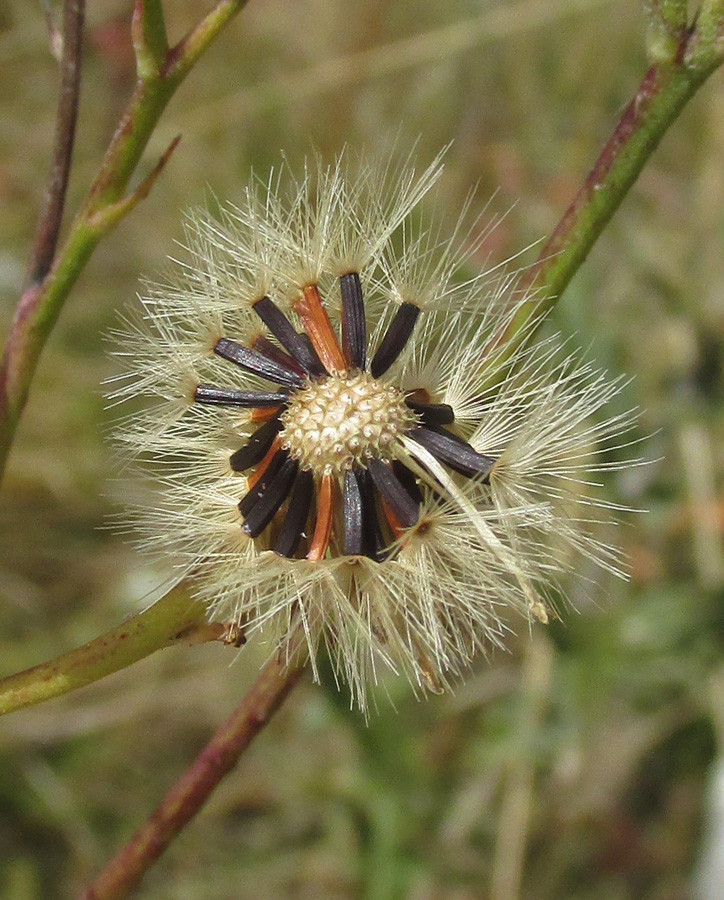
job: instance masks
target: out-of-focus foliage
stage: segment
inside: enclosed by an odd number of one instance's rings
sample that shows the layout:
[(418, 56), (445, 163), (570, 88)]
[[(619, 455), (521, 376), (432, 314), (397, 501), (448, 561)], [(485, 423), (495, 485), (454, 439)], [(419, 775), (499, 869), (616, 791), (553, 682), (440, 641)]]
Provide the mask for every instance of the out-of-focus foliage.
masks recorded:
[[(640, 406), (650, 466), (611, 476), (611, 499), (649, 512), (626, 518), (617, 537), (631, 559), (631, 582), (581, 586), (562, 622), (511, 641), (510, 652), (481, 663), (457, 694), (420, 704), (393, 682), (368, 727), (333, 687), (302, 686), (145, 883), (138, 896), (163, 900), (241, 900), (260, 897), (446, 900), (678, 900), (694, 896), (692, 874), (702, 847), (705, 792), (724, 726), (722, 499), (724, 366), (724, 90), (717, 74), (677, 122), (554, 313), (554, 327), (588, 345), (597, 362), (635, 377), (621, 402)], [(497, 188), (491, 210), (508, 214), (481, 251), (497, 261), (513, 254), (552, 229), (645, 70), (642, 16), (630, 0), (493, 2), (253, 0), (173, 101), (149, 150), (148, 167), (179, 130), (184, 140), (151, 197), (100, 247), (69, 301), (41, 363), (0, 501), (0, 668), (3, 675), (70, 649), (136, 610), (164, 573), (150, 570), (107, 521), (118, 509), (107, 433), (116, 412), (105, 410), (101, 381), (116, 370), (102, 339), (136, 291), (138, 274), (157, 272), (181, 235), (180, 209), (212, 198), (235, 199), (253, 167), (263, 173), (284, 154), (297, 162), (314, 146), (330, 156), (344, 145), (387, 148), (395, 138), (404, 154), (416, 139), (422, 161), (452, 139), (441, 198), (454, 214), (476, 182), (480, 207)], [(102, 683), (0, 721), (0, 897), (13, 900), (72, 896), (142, 819), (252, 681), (260, 659), (251, 646), (232, 667), (233, 651), (210, 646), (165, 651)], [(4, 326), (16, 301), (47, 171), (57, 78), (39, 5), (7, 0), (0, 12), (0, 312)], [(90, 5), (76, 164), (68, 203), (71, 210), (87, 185), (131, 88), (130, 2), (100, 0)], [(199, 14), (190, 0), (165, 3), (173, 38)]]

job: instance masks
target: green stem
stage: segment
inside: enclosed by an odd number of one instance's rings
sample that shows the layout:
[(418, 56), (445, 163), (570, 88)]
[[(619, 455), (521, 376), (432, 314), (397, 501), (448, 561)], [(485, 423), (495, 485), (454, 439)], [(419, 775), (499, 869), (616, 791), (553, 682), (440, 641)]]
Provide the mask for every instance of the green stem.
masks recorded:
[[(203, 606), (190, 598), (187, 592), (181, 588), (176, 588), (148, 609), (86, 644), (55, 659), (0, 680), (0, 715), (42, 702), (88, 684), (129, 666), (198, 627), (203, 631), (205, 611)], [(212, 639), (219, 636), (214, 630), (207, 636)]]
[[(723, 48), (717, 48), (717, 52), (702, 52), (699, 36), (696, 32), (680, 43), (675, 61), (651, 66), (579, 191), (540, 253), (537, 262), (527, 275), (523, 288), (536, 287), (528, 302), (522, 305), (497, 342), (498, 346), (505, 345), (505, 354), (510, 355), (517, 344), (531, 335), (530, 323), (552, 308), (573, 277), (668, 129), (697, 90), (724, 60)], [(693, 46), (696, 54), (686, 57)]]
[(653, 0), (652, 6), (658, 7), (662, 19), (673, 29), (677, 29), (685, 27), (687, 23), (688, 0)]
[(161, 0), (136, 0), (132, 21), (131, 30), (132, 39), (136, 56), (137, 72), (140, 79), (149, 79), (158, 75), (168, 52), (168, 42)]
[(204, 19), (188, 32), (186, 36), (170, 51), (165, 64), (165, 77), (181, 80), (196, 63), (213, 39), (225, 26), (232, 17), (238, 13), (248, 0), (220, 0)]
[(176, 90), (191, 69), (229, 20), (244, 7), (247, 0), (221, 0), (197, 26), (173, 48), (167, 51), (161, 68), (153, 66), (153, 54), (161, 52), (161, 23), (157, 4), (137, 1), (135, 37), (139, 61), (139, 77), (126, 110), (112, 139), (90, 191), (74, 220), (64, 246), (56, 257), (48, 275), (40, 283), (32, 283), (22, 296), (16, 309), (0, 368), (0, 478), (3, 471), (41, 353), (71, 289), (101, 238), (117, 224), (122, 215), (102, 216), (104, 211), (113, 205), (122, 214), (130, 211), (143, 193), (134, 192), (129, 198), (124, 195), (158, 120)]

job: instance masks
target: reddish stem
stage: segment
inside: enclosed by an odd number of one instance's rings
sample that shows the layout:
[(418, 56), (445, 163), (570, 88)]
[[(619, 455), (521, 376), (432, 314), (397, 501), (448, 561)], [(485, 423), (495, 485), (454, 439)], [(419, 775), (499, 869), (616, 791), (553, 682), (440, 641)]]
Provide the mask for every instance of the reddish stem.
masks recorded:
[(61, 225), (74, 143), (80, 87), (83, 30), (85, 5), (84, 0), (65, 0), (63, 8), (62, 50), (60, 85), (53, 153), (44, 202), (28, 263), (27, 285), (35, 285), (41, 282), (50, 269), (54, 258)]
[(509, 356), (517, 344), (528, 339), (535, 330), (527, 327), (553, 306), (583, 262), (604, 228), (626, 195), (669, 127), (698, 88), (722, 62), (722, 54), (712, 54), (694, 64), (688, 59), (692, 51), (692, 42), (696, 43), (697, 33), (687, 30), (683, 34), (671, 60), (650, 67), (580, 189), (541, 251), (536, 263), (527, 273), (520, 286), (523, 291), (532, 287), (537, 287), (494, 341), (496, 348), (505, 345)]
[(531, 282), (544, 273), (547, 267), (553, 264), (558, 254), (568, 246), (570, 235), (578, 222), (581, 211), (590, 207), (593, 196), (605, 186), (606, 179), (626, 144), (639, 127), (647, 111), (652, 99), (659, 91), (659, 68), (653, 65), (646, 73), (635, 95), (628, 105), (610, 138), (604, 146), (593, 167), (583, 182), (578, 192), (540, 252), (538, 261), (529, 276)]
[(275, 658), (265, 665), (251, 689), (226, 723), (219, 728), (207, 746), (164, 798), (156, 809), (120, 852), (112, 859), (87, 891), (81, 895), (80, 900), (121, 900), (140, 882), (144, 874), (161, 855), (175, 837), (198, 812), (221, 779), (233, 769), (241, 755), (279, 707), (300, 677), (303, 667), (297, 662), (285, 663)]

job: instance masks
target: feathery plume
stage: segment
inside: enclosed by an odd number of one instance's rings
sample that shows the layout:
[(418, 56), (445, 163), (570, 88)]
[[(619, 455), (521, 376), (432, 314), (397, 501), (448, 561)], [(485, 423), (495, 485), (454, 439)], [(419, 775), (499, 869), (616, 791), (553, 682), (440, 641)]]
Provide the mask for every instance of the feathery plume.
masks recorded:
[(297, 180), (287, 170), (248, 187), (240, 205), (226, 207), (218, 218), (194, 211), (186, 224), (186, 255), (161, 283), (148, 285), (141, 309), (126, 321), (119, 354), (127, 363), (112, 396), (119, 401), (148, 395), (156, 402), (125, 420), (119, 438), (151, 467), (159, 486), (158, 503), (135, 514), (142, 546), (175, 561), (178, 577), (191, 579), (213, 618), (265, 633), (273, 652), (285, 652), (293, 630), (303, 627), (312, 668), (324, 648), (362, 710), (380, 665), (406, 675), (416, 689), (440, 691), (479, 653), (501, 642), (513, 611), (545, 622), (561, 578), (582, 553), (602, 568), (621, 574), (618, 552), (596, 538), (596, 524), (607, 504), (596, 498), (594, 449), (632, 428), (632, 413), (607, 418), (601, 409), (622, 387), (548, 342), (510, 351), (497, 340), (526, 296), (516, 296), (516, 278), (498, 270), (466, 278), (476, 240), (458, 224), (451, 241), (418, 208), (441, 174), (441, 158), (420, 172), (410, 158), (400, 167), (342, 156), (328, 169), (316, 159)]

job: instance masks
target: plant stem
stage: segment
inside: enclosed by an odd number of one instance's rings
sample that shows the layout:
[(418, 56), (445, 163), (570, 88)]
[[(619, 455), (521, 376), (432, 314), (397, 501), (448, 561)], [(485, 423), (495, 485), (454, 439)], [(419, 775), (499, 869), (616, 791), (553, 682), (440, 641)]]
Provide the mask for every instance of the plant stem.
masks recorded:
[[(163, 598), (143, 612), (129, 619), (121, 625), (78, 648), (55, 659), (0, 680), (0, 715), (33, 705), (91, 683), (134, 663), (197, 627), (203, 628), (205, 608), (191, 598), (183, 588), (179, 587), (171, 591)], [(209, 632), (209, 640), (219, 636), (214, 632)]]
[(275, 657), (265, 665), (253, 686), (230, 717), (217, 731), (211, 740), (187, 771), (181, 777), (144, 824), (99, 875), (89, 889), (81, 895), (81, 900), (121, 900), (138, 884), (145, 873), (164, 851), (173, 839), (197, 813), (224, 776), (230, 772), (253, 739), (263, 728), (299, 679), (302, 672), (303, 659), (296, 658), (292, 663)]
[[(527, 274), (523, 288), (537, 288), (496, 341), (497, 345), (507, 344), (506, 353), (512, 353), (515, 346), (531, 334), (530, 323), (552, 308), (573, 277), (668, 129), (697, 90), (724, 61), (724, 48), (719, 47), (716, 52), (700, 52), (699, 34), (686, 35), (678, 47), (675, 60), (652, 65), (577, 194), (539, 254), (537, 262)], [(689, 46), (696, 48), (696, 59), (686, 59)]]
[(166, 58), (168, 50), (168, 42), (161, 0), (137, 0), (132, 18), (131, 33), (136, 57), (137, 73), (140, 79), (144, 80), (157, 76)]
[[(3, 471), (40, 355), (70, 291), (98, 243), (144, 195), (142, 188), (124, 198), (127, 187), (159, 118), (176, 90), (193, 66), (230, 19), (244, 7), (248, 0), (221, 0), (175, 47), (168, 50), (160, 69), (149, 62), (162, 45), (159, 35), (161, 25), (158, 0), (137, 0), (134, 27), (139, 73), (136, 85), (85, 201), (76, 215), (65, 243), (41, 282), (30, 284), (17, 305), (0, 368), (0, 477)], [(103, 216), (110, 206), (119, 214)], [(145, 38), (154, 38), (147, 46), (142, 43)]]
[(65, 0), (63, 10), (61, 75), (53, 154), (43, 208), (39, 220), (28, 264), (27, 284), (36, 284), (41, 282), (50, 269), (54, 256), (61, 224), (73, 150), (79, 98), (83, 31), (85, 6), (84, 0)]

